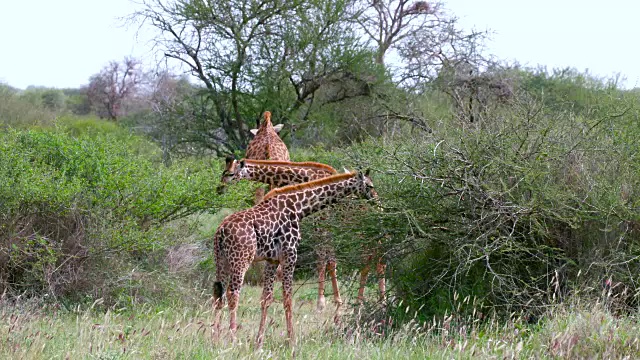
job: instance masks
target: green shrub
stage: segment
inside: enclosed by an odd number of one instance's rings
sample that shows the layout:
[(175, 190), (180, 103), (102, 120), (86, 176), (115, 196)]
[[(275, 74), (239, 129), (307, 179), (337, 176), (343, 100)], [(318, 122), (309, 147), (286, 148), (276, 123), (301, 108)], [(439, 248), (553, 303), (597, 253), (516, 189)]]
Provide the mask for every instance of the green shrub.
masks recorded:
[(35, 103), (30, 102), (27, 98), (20, 96), (18, 91), (0, 83), (0, 130), (10, 126), (22, 128), (36, 126), (50, 126), (53, 122), (56, 114), (43, 106), (41, 102)]
[[(522, 310), (536, 312), (546, 304), (556, 301), (579, 289), (601, 290), (604, 280), (611, 277), (627, 289), (627, 304), (633, 306), (640, 283), (635, 275), (640, 269), (637, 247), (640, 243), (637, 189), (639, 164), (638, 129), (634, 126), (637, 110), (633, 102), (623, 95), (614, 97), (604, 94), (591, 100), (591, 110), (583, 108), (581, 112), (561, 111), (541, 103), (524, 91), (504, 105), (488, 113), (482, 123), (460, 123), (459, 119), (444, 119), (433, 125), (433, 132), (403, 132), (396, 138), (373, 139), (336, 152), (337, 162), (349, 168), (372, 168), (374, 181), (384, 207), (383, 213), (340, 205), (331, 211), (326, 226), (331, 230), (342, 271), (348, 273), (361, 267), (363, 249), (376, 248), (388, 263), (391, 291), (397, 301), (402, 300), (403, 307), (421, 308), (424, 317), (451, 311), (455, 296), (477, 298), (480, 308), (504, 314)], [(303, 234), (312, 234), (310, 227)]]
[[(167, 236), (172, 230), (165, 225), (202, 211), (217, 212), (222, 206), (243, 207), (245, 203), (239, 193), (248, 189), (241, 186), (221, 196), (215, 192), (222, 167), (202, 160), (185, 160), (171, 167), (161, 165), (158, 149), (144, 141), (95, 120), (69, 122), (64, 126), (49, 131), (35, 130), (24, 131), (12, 130), (0, 135), (0, 242), (1, 292), (61, 295), (94, 291), (111, 278), (118, 276), (116, 263), (128, 259), (144, 259), (176, 242)], [(111, 264), (99, 269), (96, 263)], [(101, 271), (101, 276), (96, 276), (95, 271)]]

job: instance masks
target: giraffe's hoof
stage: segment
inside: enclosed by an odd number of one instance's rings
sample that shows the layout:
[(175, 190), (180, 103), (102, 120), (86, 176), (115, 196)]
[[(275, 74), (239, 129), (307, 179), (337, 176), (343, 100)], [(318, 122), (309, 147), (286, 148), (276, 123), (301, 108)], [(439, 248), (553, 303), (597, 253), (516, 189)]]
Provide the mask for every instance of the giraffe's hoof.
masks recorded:
[(326, 302), (324, 297), (320, 298), (318, 298), (317, 305), (317, 311), (319, 312), (323, 311), (326, 305)]
[(264, 339), (264, 335), (260, 335), (260, 333), (256, 338), (256, 346), (255, 344), (256, 350), (262, 350)]

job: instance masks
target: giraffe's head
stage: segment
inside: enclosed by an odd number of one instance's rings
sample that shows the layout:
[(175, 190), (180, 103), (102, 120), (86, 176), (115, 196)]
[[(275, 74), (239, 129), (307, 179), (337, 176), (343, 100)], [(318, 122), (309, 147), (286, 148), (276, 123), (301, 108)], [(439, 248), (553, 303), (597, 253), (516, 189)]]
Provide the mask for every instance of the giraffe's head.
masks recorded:
[(246, 163), (244, 160), (240, 160), (235, 168), (234, 172), (232, 175), (232, 179), (235, 180), (247, 179), (251, 179), (251, 176), (248, 167), (247, 168)]
[(222, 173), (221, 179), (221, 183), (217, 189), (218, 195), (224, 192), (225, 187), (233, 178), (234, 173), (238, 163), (233, 155), (228, 155), (225, 160), (226, 164), (225, 163), (225, 168)]
[(236, 170), (238, 163), (234, 156), (230, 155), (226, 157), (225, 162), (225, 168), (222, 174), (221, 181), (222, 183), (226, 183), (230, 182), (232, 177)]
[(250, 179), (252, 178), (249, 171), (244, 159), (237, 161), (235, 159), (233, 164), (227, 172), (226, 176), (226, 180), (222, 180), (227, 182), (234, 181), (238, 181), (242, 179)]
[(227, 184), (233, 181), (238, 181), (244, 179), (252, 179), (248, 168), (246, 165), (245, 159), (240, 160), (236, 160), (229, 156), (226, 160), (226, 166), (221, 178), (221, 181), (223, 184)]
[(358, 180), (358, 193), (362, 196), (368, 200), (372, 200), (378, 203), (378, 195), (375, 189), (372, 181), (370, 177), (370, 170), (368, 169), (363, 173), (358, 170), (356, 177)]

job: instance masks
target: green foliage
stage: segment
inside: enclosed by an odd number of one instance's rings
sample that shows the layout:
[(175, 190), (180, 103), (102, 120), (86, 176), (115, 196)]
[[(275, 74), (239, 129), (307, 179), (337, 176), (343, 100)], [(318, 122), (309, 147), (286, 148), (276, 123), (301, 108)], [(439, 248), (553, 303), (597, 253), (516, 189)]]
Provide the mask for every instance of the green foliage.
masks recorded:
[[(68, 293), (76, 286), (75, 291), (82, 291), (81, 285), (91, 288), (100, 284), (87, 284), (88, 278), (82, 271), (99, 261), (115, 260), (119, 257), (140, 257), (165, 248), (173, 242), (169, 239), (163, 240), (164, 225), (198, 212), (215, 211), (223, 206), (243, 206), (238, 195), (242, 187), (221, 197), (216, 194), (221, 166), (198, 160), (183, 161), (178, 165), (167, 168), (161, 164), (158, 150), (143, 140), (105, 123), (90, 119), (73, 121), (67, 118), (56, 130), (47, 131), (35, 130), (24, 131), (12, 130), (0, 135), (0, 217), (0, 252), (2, 271), (2, 287), (11, 291), (49, 292), (54, 296)], [(108, 278), (118, 274), (106, 271)]]
[(581, 73), (572, 68), (555, 69), (550, 72), (543, 68), (534, 70), (522, 71), (521, 86), (540, 100), (544, 105), (557, 111), (561, 111), (569, 109), (573, 112), (582, 115), (588, 112), (592, 112), (597, 109), (593, 106), (593, 102), (602, 103), (608, 97), (617, 97), (621, 94), (614, 79), (609, 80), (597, 78), (587, 73)]
[(31, 86), (19, 94), (20, 98), (35, 107), (40, 107), (57, 114), (66, 111), (66, 96), (63, 91), (55, 88), (35, 87)]
[(55, 112), (59, 112), (65, 109), (65, 97), (64, 93), (60, 90), (56, 89), (48, 89), (43, 91), (41, 97), (43, 106), (48, 109)]
[(68, 110), (73, 114), (82, 116), (85, 115), (89, 115), (91, 112), (91, 105), (86, 94), (86, 93), (73, 93), (67, 97), (65, 103)]
[[(363, 205), (338, 206), (327, 214), (322, 226), (331, 230), (341, 269), (347, 273), (357, 270), (363, 265), (363, 251), (375, 250), (389, 265), (392, 291), (403, 304), (422, 309), (425, 318), (451, 311), (454, 297), (475, 297), (481, 306), (505, 315), (515, 310), (537, 312), (540, 306), (563, 299), (568, 293), (587, 287), (598, 293), (605, 278), (613, 277), (627, 288), (626, 307), (634, 306), (640, 284), (634, 275), (640, 270), (638, 259), (638, 212), (637, 175), (640, 171), (636, 100), (629, 95), (614, 89), (593, 93), (577, 112), (577, 104), (561, 110), (538, 99), (536, 92), (522, 89), (510, 101), (487, 112), (480, 123), (465, 123), (454, 117), (429, 124), (433, 132), (401, 130), (398, 136), (373, 139), (333, 152), (331, 157), (320, 151), (318, 158), (340, 168), (370, 169), (384, 209), (381, 213)], [(307, 252), (322, 240), (313, 233), (314, 224), (308, 223), (303, 231), (311, 246), (301, 246)], [(425, 97), (424, 108), (442, 111), (436, 96)], [(456, 311), (473, 311), (464, 307)], [(305, 154), (302, 159), (313, 159)]]
[(56, 118), (65, 114), (88, 115), (90, 110), (86, 93), (83, 89), (61, 89), (38, 87), (30, 87), (26, 90), (22, 91), (12, 88), (6, 85), (0, 84), (0, 127), (26, 128), (36, 126), (50, 127), (56, 122)]
[(44, 107), (37, 97), (30, 100), (25, 96), (20, 95), (18, 91), (0, 83), (0, 128), (5, 128), (9, 126), (14, 127), (23, 127), (49, 125), (54, 121), (54, 113)]
[[(136, 141), (135, 137), (130, 136), (130, 132), (111, 121), (104, 120), (93, 117), (62, 116), (57, 119), (56, 124), (64, 130), (65, 132), (74, 137), (89, 137), (104, 136), (108, 135), (121, 138), (120, 139), (129, 143)], [(137, 141), (141, 146), (143, 141)]]
[[(358, 97), (367, 97), (382, 78), (383, 70), (374, 64), (372, 51), (362, 44), (350, 23), (349, 2), (341, 0), (316, 0), (285, 2), (183, 1), (164, 3), (160, 1), (148, 1), (135, 15), (140, 22), (150, 24), (168, 36), (168, 40), (157, 43), (170, 58), (192, 66), (193, 73), (201, 83), (200, 94), (187, 94), (173, 102), (161, 103), (159, 107), (162, 121), (153, 125), (161, 128), (161, 133), (171, 138), (175, 150), (194, 152), (205, 150), (224, 155), (244, 148), (251, 138), (248, 130), (254, 127), (264, 110), (272, 111), (275, 123), (302, 124), (324, 105)], [(198, 48), (198, 53), (190, 53), (189, 47)], [(223, 18), (214, 14), (227, 14)]]
[[(252, 125), (257, 112), (267, 109), (298, 128), (289, 127), (281, 134), (291, 146), (292, 161), (319, 161), (342, 171), (371, 169), (383, 209), (352, 199), (304, 221), (297, 276), (313, 276), (317, 247), (328, 244), (335, 249), (340, 274), (352, 274), (379, 259), (388, 264), (389, 303), (381, 309), (366, 303), (366, 313), (349, 319), (348, 324), (395, 319), (379, 326), (386, 331), (412, 321), (474, 314), (478, 311), (505, 316), (522, 310), (528, 317), (578, 291), (592, 298), (609, 278), (623, 290), (619, 307), (625, 311), (638, 305), (640, 240), (639, 189), (640, 159), (637, 92), (618, 90), (615, 85), (572, 70), (554, 71), (509, 70), (498, 75), (509, 79), (513, 88), (506, 98), (486, 96), (473, 121), (447, 95), (430, 86), (423, 94), (412, 94), (395, 87), (375, 65), (367, 66), (372, 54), (357, 48), (347, 35), (340, 44), (311, 34), (341, 15), (341, 6), (332, 11), (298, 11), (292, 27), (282, 24), (286, 36), (272, 44), (290, 44), (306, 49), (288, 63), (257, 61), (254, 68), (238, 70), (233, 74), (258, 79), (249, 90), (222, 91), (219, 98), (179, 81), (177, 95), (162, 105), (162, 129), (155, 128), (155, 113), (142, 112), (123, 120), (131, 126), (144, 126), (161, 148), (110, 121), (61, 115), (54, 122), (53, 115), (60, 110), (60, 92), (32, 89), (22, 94), (8, 87), (0, 87), (0, 119), (5, 128), (45, 127), (49, 130), (10, 130), (0, 136), (0, 292), (61, 295), (77, 300), (101, 297), (108, 303), (133, 308), (140, 302), (159, 302), (174, 298), (179, 281), (208, 283), (215, 266), (207, 248), (219, 222), (229, 213), (252, 206), (254, 183), (240, 182), (219, 196), (216, 191), (223, 161), (177, 156), (169, 167), (166, 153), (179, 147), (188, 153), (195, 138), (211, 137), (197, 153), (231, 152), (234, 147), (215, 142), (241, 143), (239, 132)], [(308, 61), (317, 57), (340, 70), (336, 87), (328, 86), (314, 92), (313, 101), (297, 103), (299, 94), (289, 83)], [(367, 79), (365, 86), (377, 85), (377, 99), (354, 97), (333, 101), (335, 95), (364, 84), (343, 79), (344, 74)], [(235, 98), (243, 126), (237, 127), (229, 110)], [(75, 103), (69, 99), (82, 93), (66, 93), (65, 107)], [(375, 292), (373, 275), (366, 293)], [(317, 7), (337, 3), (322, 1), (311, 4)], [(333, 84), (335, 72), (322, 80)], [(269, 47), (261, 43), (254, 45), (263, 52)], [(326, 29), (331, 34), (342, 29), (337, 26)], [(308, 291), (300, 301), (313, 299)], [(299, 31), (306, 23), (312, 31)]]

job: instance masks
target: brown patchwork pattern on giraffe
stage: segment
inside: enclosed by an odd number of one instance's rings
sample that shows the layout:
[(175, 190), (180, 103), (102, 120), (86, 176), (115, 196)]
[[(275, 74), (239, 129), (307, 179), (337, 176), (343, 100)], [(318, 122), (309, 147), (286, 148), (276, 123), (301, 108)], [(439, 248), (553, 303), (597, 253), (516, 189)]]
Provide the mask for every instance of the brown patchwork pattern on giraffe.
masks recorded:
[[(271, 112), (265, 111), (263, 115), (263, 120), (258, 129), (252, 129), (250, 130), (254, 137), (248, 144), (245, 156), (247, 159), (260, 160), (269, 160), (290, 161), (289, 153), (286, 145), (279, 136), (278, 133), (284, 125), (280, 124), (273, 126), (271, 119)], [(232, 173), (234, 168), (237, 164), (233, 157), (229, 156), (226, 160), (226, 165), (223, 173), (222, 182), (218, 188), (220, 194), (226, 186), (224, 173)], [(254, 200), (254, 205), (259, 203), (264, 196), (265, 192), (264, 188), (260, 187), (256, 189)], [(261, 267), (256, 267), (258, 274), (262, 273)]]
[(219, 335), (221, 309), (223, 308), (223, 294), (226, 289), (230, 313), (230, 330), (233, 335), (237, 328), (237, 307), (244, 276), (251, 263), (263, 260), (267, 262), (264, 274), (263, 291), (261, 299), (261, 318), (256, 346), (261, 347), (263, 342), (267, 311), (273, 299), (273, 287), (277, 266), (281, 263), (283, 270), (283, 301), (290, 346), (295, 341), (292, 317), (292, 294), (293, 276), (300, 237), (300, 221), (305, 217), (351, 195), (372, 199), (376, 197), (371, 180), (366, 173), (351, 172), (301, 184), (288, 186), (273, 190), (267, 194), (262, 202), (249, 209), (230, 215), (224, 219), (214, 235), (214, 254), (216, 266), (216, 281), (214, 285), (214, 329)]
[(239, 161), (231, 160), (234, 162), (226, 167), (230, 170), (223, 172), (221, 182), (226, 183), (243, 179), (260, 182), (270, 185), (275, 188), (289, 185), (302, 183), (327, 177), (338, 173), (333, 167), (323, 164), (315, 162), (296, 162), (269, 160), (261, 160), (243, 159)]
[[(281, 187), (321, 179), (338, 173), (332, 166), (315, 162), (291, 162), (267, 160), (255, 160), (245, 159), (238, 161), (231, 159), (234, 163), (226, 167), (231, 170), (223, 172), (222, 182), (227, 183), (244, 179), (261, 182), (276, 187)], [(337, 264), (335, 254), (332, 247), (328, 245), (315, 247), (315, 251), (318, 258), (318, 287), (317, 310), (322, 311), (325, 306), (324, 288), (325, 284), (325, 275), (328, 270), (332, 285), (334, 302), (336, 309), (335, 322), (339, 321), (339, 309), (342, 304), (336, 274)], [(326, 236), (328, 235), (327, 231), (321, 227), (317, 227), (316, 230)]]

